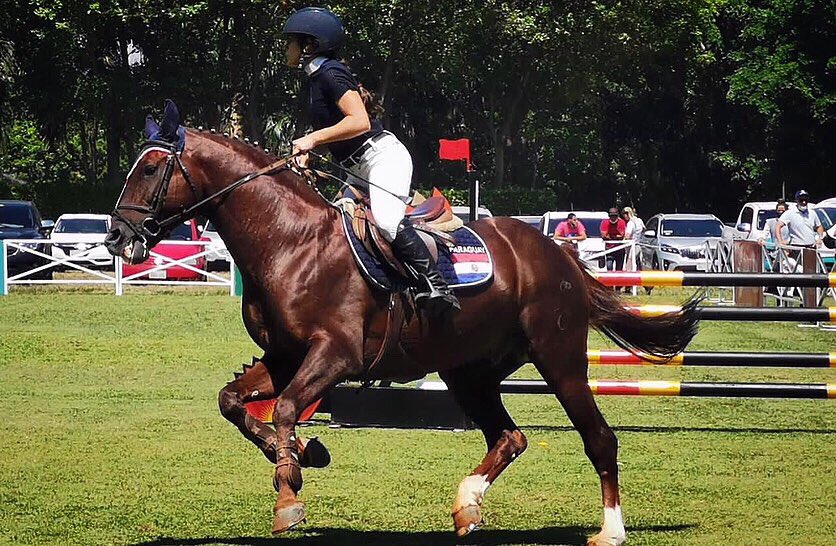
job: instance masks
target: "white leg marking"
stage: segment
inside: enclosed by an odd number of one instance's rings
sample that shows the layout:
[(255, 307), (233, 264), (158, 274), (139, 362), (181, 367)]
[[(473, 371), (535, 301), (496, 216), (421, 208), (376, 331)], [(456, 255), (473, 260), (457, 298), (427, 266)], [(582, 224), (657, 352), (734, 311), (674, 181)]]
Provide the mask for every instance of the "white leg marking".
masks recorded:
[(464, 507), (474, 505), (479, 506), (481, 505), (485, 494), (490, 485), (486, 475), (470, 475), (460, 482), (453, 508), (454, 513)]
[(599, 537), (604, 540), (610, 541), (613, 546), (620, 546), (626, 539), (626, 531), (624, 525), (620, 504), (612, 508), (604, 507), (604, 523)]

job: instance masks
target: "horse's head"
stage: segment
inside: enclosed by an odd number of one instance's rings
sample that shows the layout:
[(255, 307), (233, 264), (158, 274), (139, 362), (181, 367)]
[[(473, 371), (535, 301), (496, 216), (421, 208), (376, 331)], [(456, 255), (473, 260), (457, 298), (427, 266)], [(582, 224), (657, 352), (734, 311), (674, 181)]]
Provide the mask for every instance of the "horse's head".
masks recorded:
[(179, 113), (175, 104), (167, 99), (162, 124), (158, 124), (150, 115), (146, 120), (145, 133), (147, 140), (129, 173), (112, 215), (112, 228), (104, 242), (111, 255), (120, 255), (128, 262), (134, 264), (143, 262), (148, 258), (151, 248), (168, 234), (184, 218), (176, 218), (177, 213), (197, 201), (197, 193), (180, 156), (185, 146), (186, 129), (180, 126)]

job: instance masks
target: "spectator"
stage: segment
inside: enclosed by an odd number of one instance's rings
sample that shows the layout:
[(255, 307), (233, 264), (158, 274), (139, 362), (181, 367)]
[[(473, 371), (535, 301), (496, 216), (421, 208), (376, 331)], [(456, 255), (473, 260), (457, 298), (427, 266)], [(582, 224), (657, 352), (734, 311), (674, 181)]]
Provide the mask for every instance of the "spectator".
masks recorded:
[[(605, 243), (605, 250), (619, 246), (625, 238), (626, 230), (626, 223), (623, 219), (619, 218), (619, 212), (617, 208), (610, 208), (608, 211), (609, 218), (602, 221), (600, 225), (601, 236)], [(623, 269), (623, 265), (625, 252), (623, 248), (606, 254), (606, 269), (609, 271)]]
[(635, 210), (628, 206), (623, 208), (622, 213), (622, 218), (626, 224), (625, 239), (638, 241), (645, 228), (644, 222), (635, 214)]
[(565, 221), (561, 222), (557, 227), (553, 236), (553, 239), (558, 242), (565, 242), (576, 246), (578, 242), (587, 239), (586, 229), (583, 224), (579, 221), (574, 213), (570, 213)]
[[(768, 250), (773, 250), (778, 241), (778, 237), (776, 231), (777, 224), (781, 216), (788, 210), (788, 206), (784, 200), (778, 200), (776, 207), (776, 217), (767, 219), (765, 226), (766, 230), (766, 237), (759, 240), (759, 243), (766, 246)], [(782, 236), (784, 240), (788, 240), (789, 236), (789, 229), (785, 224), (782, 229)]]
[[(782, 199), (778, 199), (776, 206), (776, 217), (767, 219), (765, 225), (766, 237), (759, 239), (758, 243), (765, 247), (768, 259), (765, 259), (765, 266), (769, 271), (776, 272), (779, 270), (779, 264), (775, 262), (778, 258), (777, 249), (778, 237), (776, 232), (777, 224), (780, 218), (788, 209), (786, 202)], [(787, 226), (783, 226), (781, 230), (783, 239), (787, 240), (789, 236), (789, 231)], [(767, 287), (768, 293), (777, 293), (775, 287)]]
[[(779, 245), (786, 245), (814, 249), (822, 244), (824, 231), (817, 214), (808, 208), (809, 194), (804, 190), (798, 190), (795, 195), (797, 211), (788, 210), (781, 215), (775, 227), (775, 234)], [(784, 234), (784, 227), (787, 227), (787, 238)]]
[(626, 223), (625, 240), (631, 240), (634, 244), (629, 249), (630, 254), (626, 255), (624, 269), (634, 270), (634, 264), (638, 264), (636, 259), (638, 248), (637, 246), (640, 238), (645, 228), (644, 222), (635, 214), (635, 210), (628, 206), (622, 209), (621, 216)]

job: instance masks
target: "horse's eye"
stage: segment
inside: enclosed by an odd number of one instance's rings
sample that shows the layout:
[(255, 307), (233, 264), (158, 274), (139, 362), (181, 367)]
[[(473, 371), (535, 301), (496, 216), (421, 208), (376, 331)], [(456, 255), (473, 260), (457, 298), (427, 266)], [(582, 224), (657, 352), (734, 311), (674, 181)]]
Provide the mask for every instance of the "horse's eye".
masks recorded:
[(146, 165), (143, 170), (144, 175), (149, 177), (154, 175), (157, 171), (157, 166), (155, 165)]

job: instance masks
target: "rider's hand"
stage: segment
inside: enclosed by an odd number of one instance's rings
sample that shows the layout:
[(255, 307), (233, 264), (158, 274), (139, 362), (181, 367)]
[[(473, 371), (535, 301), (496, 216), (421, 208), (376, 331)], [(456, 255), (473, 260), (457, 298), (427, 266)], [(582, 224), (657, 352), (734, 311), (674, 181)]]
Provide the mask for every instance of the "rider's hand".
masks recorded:
[(314, 149), (317, 145), (316, 141), (310, 135), (306, 135), (297, 139), (292, 142), (293, 146), (293, 153), (306, 153)]
[(306, 135), (293, 141), (293, 154), (300, 154), (295, 157), (296, 164), (301, 168), (306, 168), (308, 164), (308, 152), (315, 148), (317, 144), (314, 138), (310, 135)]
[(303, 168), (307, 168), (307, 167), (309, 160), (309, 154), (305, 153), (303, 154), (297, 155), (294, 159), (298, 167)]

